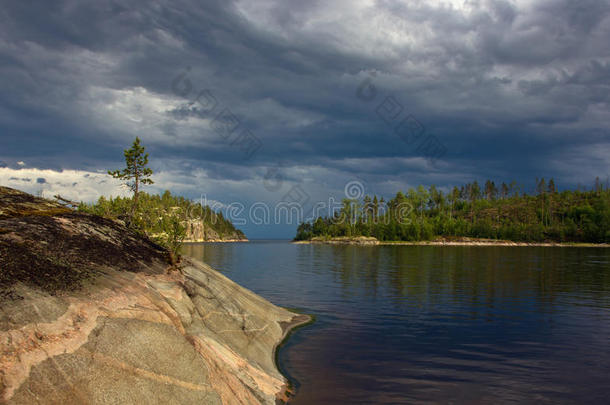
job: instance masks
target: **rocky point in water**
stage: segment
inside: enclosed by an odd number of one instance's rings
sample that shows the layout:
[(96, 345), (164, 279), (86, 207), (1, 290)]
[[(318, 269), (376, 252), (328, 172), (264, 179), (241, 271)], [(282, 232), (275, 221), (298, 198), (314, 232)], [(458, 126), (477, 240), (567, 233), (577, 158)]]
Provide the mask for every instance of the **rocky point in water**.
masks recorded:
[(286, 400), (287, 381), (278, 371), (274, 362), (274, 351), (290, 328), (309, 319), (278, 307), (231, 281), (205, 264), (185, 258), (178, 269), (168, 271), (167, 252), (147, 239), (129, 230), (117, 222), (97, 216), (75, 212), (59, 204), (0, 186), (0, 403), (19, 404), (46, 403), (80, 404), (84, 403), (253, 404), (273, 404)]

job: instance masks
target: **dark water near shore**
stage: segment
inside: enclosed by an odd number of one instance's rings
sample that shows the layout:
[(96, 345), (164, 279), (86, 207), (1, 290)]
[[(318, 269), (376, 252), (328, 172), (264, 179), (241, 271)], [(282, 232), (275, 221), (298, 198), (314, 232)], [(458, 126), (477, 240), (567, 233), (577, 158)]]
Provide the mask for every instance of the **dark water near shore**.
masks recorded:
[(294, 404), (521, 403), (610, 403), (610, 249), (590, 248), (385, 246), (368, 247), (317, 245), (294, 245), (287, 242), (261, 242), (233, 244), (189, 244), (185, 249), (187, 254), (208, 263), (235, 281), (281, 306), (298, 308), (317, 317), (317, 323), (297, 331), (280, 353), (280, 364), (299, 385)]

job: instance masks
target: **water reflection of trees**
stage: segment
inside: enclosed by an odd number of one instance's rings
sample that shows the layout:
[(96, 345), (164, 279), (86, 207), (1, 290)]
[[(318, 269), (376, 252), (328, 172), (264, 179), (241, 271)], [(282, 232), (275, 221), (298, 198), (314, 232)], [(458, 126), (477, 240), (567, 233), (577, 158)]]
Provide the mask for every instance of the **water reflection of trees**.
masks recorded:
[(483, 306), (492, 307), (497, 300), (522, 302), (529, 297), (535, 298), (534, 305), (551, 304), (561, 296), (579, 297), (608, 302), (607, 294), (610, 289), (610, 250), (594, 248), (490, 247), (383, 246), (375, 247), (347, 246), (311, 246), (311, 254), (326, 257), (330, 269), (348, 295), (357, 292), (373, 296), (384, 295), (400, 304), (408, 303), (417, 305), (446, 304), (464, 305), (468, 302), (477, 307)]
[(234, 258), (234, 246), (229, 243), (221, 245), (204, 243), (188, 243), (183, 245), (182, 250), (182, 254), (207, 263), (214, 263), (214, 266), (219, 270), (231, 268), (231, 263)]

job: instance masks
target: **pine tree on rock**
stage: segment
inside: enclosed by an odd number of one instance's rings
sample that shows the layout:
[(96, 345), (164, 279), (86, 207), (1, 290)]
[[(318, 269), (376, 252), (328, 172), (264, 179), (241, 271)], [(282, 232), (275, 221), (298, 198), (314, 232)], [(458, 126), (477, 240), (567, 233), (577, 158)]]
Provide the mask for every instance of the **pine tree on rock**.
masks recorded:
[(128, 220), (130, 227), (133, 223), (133, 219), (138, 207), (138, 198), (141, 185), (149, 185), (154, 183), (150, 176), (154, 173), (151, 169), (147, 167), (148, 163), (148, 155), (145, 151), (145, 147), (140, 144), (140, 140), (137, 136), (130, 149), (124, 150), (124, 154), (126, 166), (123, 170), (108, 171), (108, 174), (115, 178), (123, 181), (126, 186), (134, 193), (132, 205)]

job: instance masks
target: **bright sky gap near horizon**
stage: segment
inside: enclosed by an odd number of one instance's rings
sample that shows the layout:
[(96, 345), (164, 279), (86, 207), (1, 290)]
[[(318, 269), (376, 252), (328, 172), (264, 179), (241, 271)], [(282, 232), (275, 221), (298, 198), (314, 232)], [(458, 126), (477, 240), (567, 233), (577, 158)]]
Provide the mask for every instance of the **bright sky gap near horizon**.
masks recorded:
[[(328, 201), (329, 195), (341, 200), (347, 183), (359, 181), (367, 193), (388, 196), (413, 186), (435, 184), (441, 188), (489, 178), (501, 182), (515, 180), (530, 190), (536, 177), (554, 178), (560, 189), (591, 186), (598, 175), (604, 181), (610, 174), (610, 46), (610, 2), (594, 0), (350, 1), (171, 1), (139, 2), (58, 0), (24, 2), (3, 0), (0, 16), (0, 184), (30, 192), (92, 201), (101, 195), (125, 193), (104, 171), (123, 166), (122, 153), (138, 135), (149, 152), (156, 185), (145, 189), (150, 192), (170, 191), (191, 198), (228, 204), (232, 202), (278, 204), (297, 184), (312, 201)], [(427, 159), (421, 148), (398, 137), (394, 127), (405, 117), (412, 117), (447, 150), (436, 160)], [(239, 227), (251, 238), (293, 237), (296, 224), (259, 226), (250, 223)], [(237, 129), (229, 135), (217, 126), (219, 114)], [(374, 97), (357, 92), (367, 79), (374, 87)]]

